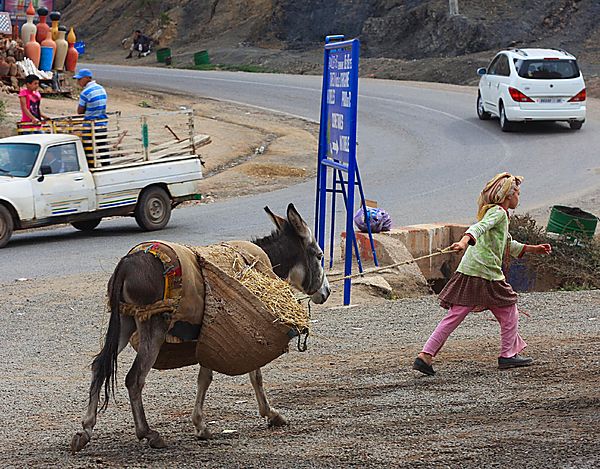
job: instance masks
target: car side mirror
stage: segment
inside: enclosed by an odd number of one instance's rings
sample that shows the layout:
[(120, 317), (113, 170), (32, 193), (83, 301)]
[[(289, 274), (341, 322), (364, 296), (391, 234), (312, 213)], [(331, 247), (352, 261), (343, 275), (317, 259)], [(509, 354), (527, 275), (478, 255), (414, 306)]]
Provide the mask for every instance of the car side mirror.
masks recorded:
[(477, 69), (477, 73), (479, 76), (483, 76), (487, 74), (487, 72), (486, 68), (482, 67)]
[(52, 174), (52, 171), (51, 166), (47, 165), (42, 165), (40, 168), (40, 173), (42, 176)]

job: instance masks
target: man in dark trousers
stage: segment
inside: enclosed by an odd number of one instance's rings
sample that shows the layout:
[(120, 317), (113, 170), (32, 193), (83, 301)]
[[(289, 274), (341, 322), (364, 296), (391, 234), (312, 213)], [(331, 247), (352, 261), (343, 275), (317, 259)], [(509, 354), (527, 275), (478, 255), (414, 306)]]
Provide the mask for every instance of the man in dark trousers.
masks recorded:
[(143, 34), (140, 30), (136, 30), (133, 35), (133, 43), (130, 49), (130, 52), (126, 59), (132, 58), (133, 51), (137, 51), (138, 55), (138, 58), (142, 57), (146, 57), (150, 52), (152, 42), (151, 38)]

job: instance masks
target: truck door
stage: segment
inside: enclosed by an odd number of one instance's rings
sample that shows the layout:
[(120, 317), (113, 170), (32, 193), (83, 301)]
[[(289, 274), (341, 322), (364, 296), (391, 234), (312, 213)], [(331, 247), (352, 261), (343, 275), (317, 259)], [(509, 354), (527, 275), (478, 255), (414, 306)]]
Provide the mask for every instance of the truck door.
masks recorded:
[(90, 211), (92, 205), (91, 201), (94, 196), (94, 183), (90, 172), (85, 168), (81, 168), (78, 158), (76, 143), (66, 143), (48, 147), (42, 160), (39, 171), (43, 178), (33, 179), (34, 199), (36, 218), (41, 219)]

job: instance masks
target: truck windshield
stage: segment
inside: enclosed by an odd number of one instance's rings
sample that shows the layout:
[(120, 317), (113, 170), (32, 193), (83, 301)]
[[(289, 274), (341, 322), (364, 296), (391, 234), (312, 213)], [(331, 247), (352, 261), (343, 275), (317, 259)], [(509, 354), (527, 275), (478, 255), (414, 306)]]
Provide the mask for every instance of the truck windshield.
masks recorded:
[(572, 79), (580, 76), (580, 72), (576, 60), (539, 59), (533, 60), (515, 60), (515, 67), (520, 77), (528, 79)]
[(30, 175), (40, 150), (40, 146), (36, 144), (14, 143), (0, 143), (0, 176), (27, 177)]

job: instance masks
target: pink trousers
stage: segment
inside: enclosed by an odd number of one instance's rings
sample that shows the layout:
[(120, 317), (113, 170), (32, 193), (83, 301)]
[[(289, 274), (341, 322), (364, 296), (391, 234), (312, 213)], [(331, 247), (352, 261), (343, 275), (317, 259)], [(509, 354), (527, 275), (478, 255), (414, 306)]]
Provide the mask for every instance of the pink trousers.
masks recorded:
[[(501, 342), (500, 357), (509, 358), (521, 352), (527, 345), (518, 332), (518, 326), (519, 314), (516, 304), (510, 306), (489, 308), (496, 318), (500, 325), (501, 331)], [(454, 305), (449, 310), (447, 314), (438, 325), (424, 346), (422, 351), (433, 356), (437, 354), (442, 347), (449, 336), (467, 316), (473, 307)]]

